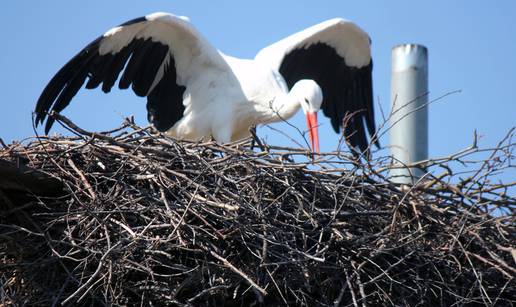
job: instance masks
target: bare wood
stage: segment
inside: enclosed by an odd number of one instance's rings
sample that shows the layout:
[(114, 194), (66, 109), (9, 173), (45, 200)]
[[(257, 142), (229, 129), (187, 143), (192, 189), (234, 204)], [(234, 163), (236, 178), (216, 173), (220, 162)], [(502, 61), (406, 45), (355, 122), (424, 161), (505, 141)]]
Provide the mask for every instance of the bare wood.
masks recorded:
[(267, 291), (254, 282), (250, 277), (237, 268), (232, 264), (225, 258), (219, 255), (213, 251), (210, 251), (210, 254), (214, 257), (219, 260), (226, 266), (246, 280), (249, 284), (257, 290), (263, 295), (267, 295)]

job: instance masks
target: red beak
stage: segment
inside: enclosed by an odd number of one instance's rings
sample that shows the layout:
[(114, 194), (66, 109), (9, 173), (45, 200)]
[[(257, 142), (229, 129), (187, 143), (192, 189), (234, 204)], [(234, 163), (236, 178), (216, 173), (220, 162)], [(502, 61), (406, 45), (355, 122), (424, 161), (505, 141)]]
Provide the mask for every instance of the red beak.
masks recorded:
[(317, 153), (319, 153), (319, 147), (318, 130), (317, 113), (308, 111), (306, 114), (307, 124), (308, 129), (311, 143), (311, 149)]

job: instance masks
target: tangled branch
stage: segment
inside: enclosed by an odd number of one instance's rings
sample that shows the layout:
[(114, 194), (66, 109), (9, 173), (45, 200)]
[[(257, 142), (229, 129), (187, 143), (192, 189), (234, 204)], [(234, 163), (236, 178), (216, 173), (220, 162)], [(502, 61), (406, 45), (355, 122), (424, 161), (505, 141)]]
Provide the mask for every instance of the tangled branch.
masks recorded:
[[(366, 164), (340, 152), (320, 154), (315, 161), (307, 150), (263, 145), (258, 152), (250, 147), (250, 140), (229, 144), (178, 142), (128, 122), (119, 129), (102, 134), (85, 131), (59, 115), (59, 119), (76, 137), (39, 137), (26, 144), (7, 144), (0, 152), (0, 230), (0, 303), (19, 305), (117, 305), (132, 304), (186, 306), (245, 306), (252, 305), (359, 306), (392, 305), (406, 306), (429, 305), (443, 306), (477, 304), (492, 306), (510, 306), (516, 302), (516, 254), (514, 213), (516, 198), (510, 193), (515, 184), (492, 181), (501, 172), (513, 170), (514, 146), (513, 131), (495, 148), (484, 151), (474, 147), (457, 155), (423, 162), (429, 174), (416, 185), (405, 189), (389, 181), (388, 172), (391, 162), (388, 157), (378, 157)], [(487, 159), (475, 160), (474, 154), (489, 152)], [(456, 173), (453, 164), (460, 164), (464, 167)]]

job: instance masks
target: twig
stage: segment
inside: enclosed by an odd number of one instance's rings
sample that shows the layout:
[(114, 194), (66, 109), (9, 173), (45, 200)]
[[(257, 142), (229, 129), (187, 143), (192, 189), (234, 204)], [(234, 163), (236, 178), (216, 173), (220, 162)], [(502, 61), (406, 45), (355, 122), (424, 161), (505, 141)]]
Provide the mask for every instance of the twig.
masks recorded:
[(254, 282), (250, 277), (237, 268), (232, 264), (225, 258), (219, 255), (213, 251), (210, 251), (210, 254), (214, 257), (222, 262), (225, 266), (229, 268), (234, 272), (241, 276), (243, 278), (253, 287), (257, 290), (263, 295), (265, 296), (267, 295), (267, 291)]

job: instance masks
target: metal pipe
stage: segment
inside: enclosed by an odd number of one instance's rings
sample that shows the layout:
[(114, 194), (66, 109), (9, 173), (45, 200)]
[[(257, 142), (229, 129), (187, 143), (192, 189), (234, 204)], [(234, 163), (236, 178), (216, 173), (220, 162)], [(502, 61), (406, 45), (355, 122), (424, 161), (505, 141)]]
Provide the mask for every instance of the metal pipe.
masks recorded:
[[(404, 44), (396, 46), (392, 49), (391, 101), (391, 127), (390, 131), (391, 151), (396, 167), (403, 166), (427, 159), (428, 154), (428, 52), (425, 46), (414, 44)], [(403, 184), (414, 184), (424, 173), (423, 169), (412, 167), (392, 168), (390, 172), (392, 181)]]

